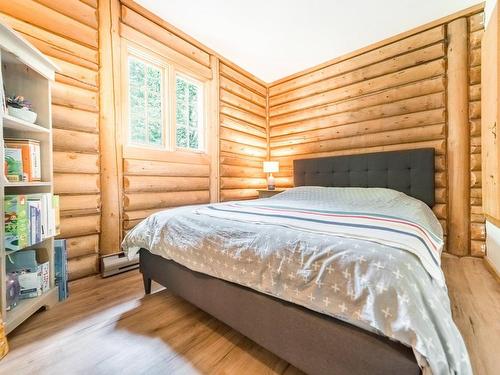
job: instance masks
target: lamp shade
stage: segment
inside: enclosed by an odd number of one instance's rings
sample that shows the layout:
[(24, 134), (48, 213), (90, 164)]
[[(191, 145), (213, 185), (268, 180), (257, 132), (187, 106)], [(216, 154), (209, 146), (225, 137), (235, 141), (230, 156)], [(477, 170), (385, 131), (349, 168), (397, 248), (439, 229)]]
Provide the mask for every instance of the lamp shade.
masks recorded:
[(263, 170), (265, 173), (269, 173), (278, 172), (279, 170), (279, 162), (277, 161), (266, 161), (264, 162), (263, 163)]

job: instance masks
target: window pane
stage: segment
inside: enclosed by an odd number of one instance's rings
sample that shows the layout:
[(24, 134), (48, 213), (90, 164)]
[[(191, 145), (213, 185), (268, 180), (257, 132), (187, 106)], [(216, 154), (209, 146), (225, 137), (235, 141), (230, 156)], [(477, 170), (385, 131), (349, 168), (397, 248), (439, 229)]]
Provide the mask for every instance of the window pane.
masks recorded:
[(189, 148), (198, 149), (199, 147), (198, 134), (198, 130), (196, 129), (197, 130), (190, 129), (189, 132)]
[(187, 147), (188, 145), (187, 133), (187, 129), (184, 127), (177, 127), (176, 134), (176, 145), (179, 147)]
[(198, 128), (199, 124), (198, 123), (198, 96), (199, 98), (198, 92), (199, 88), (196, 86), (190, 83), (189, 88), (189, 126), (191, 127)]
[(176, 116), (177, 124), (181, 126), (187, 125), (186, 110), (187, 110), (186, 105), (187, 96), (186, 98), (187, 85), (186, 81), (178, 77), (176, 79)]
[(181, 76), (176, 76), (176, 118), (177, 122), (176, 141), (177, 147), (183, 147), (197, 150), (202, 148), (200, 135), (202, 122), (202, 117), (200, 111), (202, 100), (202, 92), (201, 86)]
[(130, 142), (140, 144), (159, 146), (163, 145), (162, 83), (163, 78), (161, 69), (131, 56), (129, 59), (129, 110), (130, 115), (129, 124)]

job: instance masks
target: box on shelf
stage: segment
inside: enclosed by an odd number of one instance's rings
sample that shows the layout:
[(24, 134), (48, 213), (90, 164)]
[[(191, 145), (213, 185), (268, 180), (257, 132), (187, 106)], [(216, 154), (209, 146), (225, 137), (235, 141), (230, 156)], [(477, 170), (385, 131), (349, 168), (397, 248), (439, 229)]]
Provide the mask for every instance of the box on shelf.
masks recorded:
[(34, 181), (41, 181), (41, 165), (40, 146), (40, 142), (36, 140), (25, 139), (5, 138), (5, 146), (9, 148), (20, 149), (22, 153), (23, 181), (31, 182)]
[(37, 297), (49, 290), (50, 286), (50, 280), (49, 253), (46, 248), (38, 248), (40, 249), (26, 250), (17, 252), (10, 254), (6, 257), (6, 269), (8, 273), (17, 273), (20, 287), (20, 297), (21, 299)]
[(5, 170), (4, 172), (9, 182), (19, 182), (23, 181), (23, 172), (22, 153), (21, 149), (5, 147), (5, 161), (4, 166)]
[(14, 272), (10, 273), (6, 273), (6, 310), (9, 311), (16, 306), (19, 300), (20, 296), (20, 287), (18, 274)]
[(67, 255), (66, 239), (62, 239), (54, 241), (55, 257), (54, 261), (55, 275), (55, 283), (58, 287), (59, 291), (59, 301), (67, 299), (69, 295), (68, 280)]
[(4, 200), (4, 204), (5, 216), (4, 220), (5, 236), (5, 241), (4, 246), (7, 251), (16, 251), (29, 246), (29, 219), (27, 213), (27, 200), (25, 195), (5, 195)]

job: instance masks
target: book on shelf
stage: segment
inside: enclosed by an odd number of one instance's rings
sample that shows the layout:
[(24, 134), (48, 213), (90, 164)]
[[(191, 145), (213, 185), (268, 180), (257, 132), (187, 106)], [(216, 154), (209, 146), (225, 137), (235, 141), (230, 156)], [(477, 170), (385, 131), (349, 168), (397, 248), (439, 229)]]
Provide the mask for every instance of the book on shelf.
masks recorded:
[(17, 148), (5, 147), (4, 168), (4, 173), (6, 177), (9, 182), (19, 182), (23, 181), (23, 171), (22, 150)]
[(21, 150), (22, 158), (22, 164), (23, 176), (22, 181), (30, 182), (37, 181), (41, 181), (41, 164), (40, 141), (28, 139), (5, 138), (4, 141), (6, 148)]
[[(50, 257), (47, 248), (38, 248), (18, 252), (10, 254), (6, 257), (6, 270), (8, 274), (17, 276), (19, 287), (20, 285), (18, 298), (22, 299), (38, 297), (50, 289)], [(11, 308), (15, 307), (15, 304), (10, 304)]]
[(54, 259), (55, 279), (55, 283), (58, 287), (59, 291), (59, 301), (65, 300), (69, 296), (68, 279), (67, 254), (67, 248), (65, 239), (54, 240), (55, 257)]
[(59, 218), (58, 197), (54, 196), (50, 193), (42, 193), (38, 194), (18, 195), (6, 195), (4, 199), (5, 215), (5, 249), (8, 251), (17, 251), (27, 247), (41, 242), (47, 238), (57, 235)]

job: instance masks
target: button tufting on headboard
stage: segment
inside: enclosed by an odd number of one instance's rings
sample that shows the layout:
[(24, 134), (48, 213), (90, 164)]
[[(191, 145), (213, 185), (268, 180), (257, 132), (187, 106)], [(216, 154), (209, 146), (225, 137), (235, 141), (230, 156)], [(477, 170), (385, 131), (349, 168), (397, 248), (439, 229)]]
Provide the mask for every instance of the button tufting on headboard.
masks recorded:
[(306, 185), (315, 186), (357, 187), (384, 187), (400, 191), (423, 201), (432, 207), (435, 203), (434, 192), (434, 149), (425, 149), (407, 150), (364, 154), (328, 157), (311, 159), (294, 160), (294, 180), (295, 186), (302, 186)]

